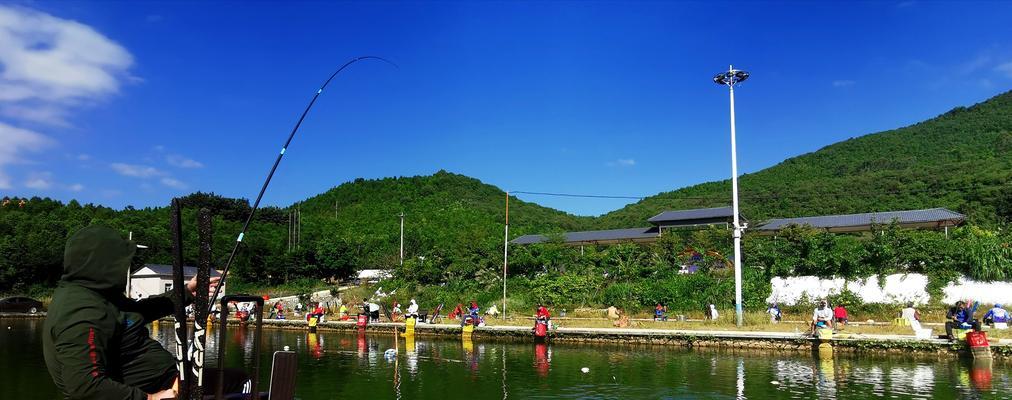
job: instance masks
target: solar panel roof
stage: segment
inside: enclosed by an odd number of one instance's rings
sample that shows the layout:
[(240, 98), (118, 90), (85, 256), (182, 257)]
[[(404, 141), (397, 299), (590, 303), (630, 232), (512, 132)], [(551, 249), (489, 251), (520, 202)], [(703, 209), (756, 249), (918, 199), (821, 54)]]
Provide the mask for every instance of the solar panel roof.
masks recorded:
[(648, 222), (655, 224), (693, 220), (720, 218), (733, 218), (733, 210), (731, 206), (721, 207), (683, 210), (675, 210), (665, 211), (649, 219)]
[[(643, 228), (634, 228), (590, 231), (568, 232), (562, 234), (564, 243), (598, 242), (613, 241), (654, 239), (660, 236), (657, 227), (645, 227)], [(516, 244), (525, 244), (540, 243), (548, 241), (549, 235), (524, 235), (513, 240), (509, 243)]]
[(902, 224), (931, 223), (948, 223), (952, 225), (960, 223), (965, 219), (965, 215), (943, 208), (930, 208), (932, 209), (896, 211), (878, 212), (855, 214), (817, 216), (793, 218), (774, 219), (759, 227), (758, 230), (765, 231), (778, 230), (791, 225), (806, 226), (817, 228), (832, 228), (853, 227), (877, 224), (888, 224), (894, 222)]

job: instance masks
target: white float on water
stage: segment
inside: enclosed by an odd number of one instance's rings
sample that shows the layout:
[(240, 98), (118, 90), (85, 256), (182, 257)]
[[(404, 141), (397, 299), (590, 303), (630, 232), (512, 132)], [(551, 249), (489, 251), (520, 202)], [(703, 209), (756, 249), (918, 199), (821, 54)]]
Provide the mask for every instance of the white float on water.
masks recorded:
[(587, 367), (583, 367), (582, 369), (581, 367), (581, 372), (585, 373), (589, 373), (590, 371), (591, 370)]

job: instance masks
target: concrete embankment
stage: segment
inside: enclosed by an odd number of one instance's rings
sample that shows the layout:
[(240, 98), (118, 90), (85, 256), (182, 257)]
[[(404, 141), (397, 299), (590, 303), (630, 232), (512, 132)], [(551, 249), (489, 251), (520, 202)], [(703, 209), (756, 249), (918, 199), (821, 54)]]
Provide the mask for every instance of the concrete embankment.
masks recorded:
[[(687, 347), (706, 347), (748, 349), (759, 349), (808, 352), (815, 350), (819, 342), (806, 335), (797, 333), (714, 330), (684, 330), (560, 327), (552, 330), (550, 340), (555, 342), (618, 343), (667, 345)], [(969, 354), (965, 342), (952, 342), (940, 339), (916, 339), (912, 336), (837, 333), (830, 342), (835, 351), (859, 353), (896, 353), (949, 354), (953, 356)], [(531, 327), (517, 326), (486, 326), (476, 328), (472, 335), (473, 340), (488, 339), (532, 340)], [(418, 324), (415, 329), (416, 336), (460, 336), (463, 329), (458, 324)], [(1012, 339), (991, 339), (991, 349), (994, 357), (1012, 359)], [(305, 320), (264, 320), (265, 328), (304, 330), (308, 329)], [(359, 328), (354, 321), (328, 321), (318, 325), (319, 331), (335, 331), (356, 332)], [(366, 328), (366, 332), (381, 332), (404, 331), (404, 323), (370, 323)], [(229, 320), (231, 326), (239, 323), (234, 320)]]
[[(583, 343), (614, 343), (668, 345), (686, 347), (704, 347), (738, 349), (759, 349), (783, 351), (808, 352), (815, 350), (818, 344), (816, 340), (800, 333), (715, 330), (683, 330), (561, 327), (552, 330), (550, 340), (556, 342)], [(966, 343), (937, 339), (916, 339), (912, 336), (838, 333), (830, 342), (835, 351), (857, 353), (904, 353), (935, 354), (953, 356), (970, 355)], [(532, 340), (531, 326), (487, 326), (474, 329), (472, 340)], [(459, 324), (418, 324), (415, 329), (417, 337), (431, 336), (458, 337), (463, 332)], [(991, 353), (995, 358), (1012, 360), (1012, 339), (991, 339)], [(264, 320), (264, 327), (271, 329), (308, 330), (305, 320), (287, 320)], [(318, 325), (319, 331), (333, 331), (356, 332), (360, 330), (354, 321), (328, 321)], [(404, 323), (385, 323), (371, 323), (365, 328), (366, 332), (404, 332)], [(14, 319), (29, 318), (44, 318), (44, 314), (15, 314), (1, 313), (0, 318)], [(229, 326), (239, 325), (239, 320), (229, 319)], [(164, 323), (172, 319), (163, 319)]]

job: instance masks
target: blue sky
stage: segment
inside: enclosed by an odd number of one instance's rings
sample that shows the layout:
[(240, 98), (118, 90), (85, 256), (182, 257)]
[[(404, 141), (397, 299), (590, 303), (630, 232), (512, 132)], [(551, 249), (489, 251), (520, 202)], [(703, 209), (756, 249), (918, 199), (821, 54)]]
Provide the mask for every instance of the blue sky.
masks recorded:
[[(1012, 3), (874, 2), (863, 3), (753, 2), (728, 3), (644, 2), (276, 3), (130, 2), (43, 2), (0, 2), (0, 194), (89, 201), (115, 207), (167, 205), (171, 197), (199, 190), (237, 197), (253, 197), (293, 122), (321, 82), (336, 66), (357, 55), (379, 55), (397, 63), (399, 68), (367, 61), (349, 68), (326, 90), (294, 141), (264, 201), (284, 206), (352, 179), (429, 174), (441, 169), (472, 176), (507, 190), (620, 195), (647, 195), (730, 176), (727, 92), (709, 79), (731, 63), (753, 74), (736, 92), (740, 171), (748, 173), (853, 136), (907, 125), (1012, 89)], [(576, 214), (597, 215), (618, 208), (630, 201), (519, 196)]]

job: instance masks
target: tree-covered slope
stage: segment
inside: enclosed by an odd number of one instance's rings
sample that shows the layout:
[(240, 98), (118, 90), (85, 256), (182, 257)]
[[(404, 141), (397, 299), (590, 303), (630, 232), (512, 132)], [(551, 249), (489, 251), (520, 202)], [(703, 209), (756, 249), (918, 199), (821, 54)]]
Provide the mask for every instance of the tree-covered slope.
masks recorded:
[[(302, 210), (303, 240), (335, 238), (353, 242), (357, 247), (369, 249), (360, 255), (374, 266), (396, 265), (399, 245), (399, 213), (405, 213), (405, 245), (407, 256), (429, 255), (440, 256), (478, 252), (478, 248), (501, 249), (505, 216), (505, 192), (496, 187), (462, 175), (441, 171), (429, 176), (400, 177), (371, 180), (360, 179), (345, 183), (293, 206)], [(592, 218), (576, 216), (511, 197), (510, 202), (511, 226), (516, 227), (511, 236), (535, 232), (587, 229), (592, 223)]]
[[(761, 221), (767, 218), (939, 207), (946, 207), (966, 214), (975, 222), (988, 223), (1007, 213), (1012, 177), (1012, 92), (1007, 92), (970, 107), (958, 107), (938, 117), (910, 126), (854, 138), (827, 146), (817, 151), (788, 159), (774, 166), (739, 178), (742, 213), (753, 221)], [(661, 210), (726, 205), (730, 204), (730, 180), (700, 184), (656, 195), (604, 215), (597, 222), (601, 228), (636, 226)]]

